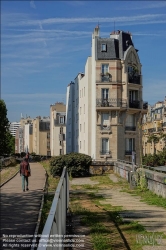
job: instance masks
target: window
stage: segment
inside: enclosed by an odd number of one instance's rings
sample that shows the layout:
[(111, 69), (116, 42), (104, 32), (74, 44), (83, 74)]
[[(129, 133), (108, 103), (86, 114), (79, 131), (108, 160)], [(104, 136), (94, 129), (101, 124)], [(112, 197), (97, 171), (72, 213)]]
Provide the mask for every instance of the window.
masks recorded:
[(59, 145), (62, 145), (62, 141), (58, 141), (60, 142)]
[(64, 116), (60, 116), (59, 119), (60, 124), (64, 124), (64, 119), (65, 121)]
[(63, 127), (60, 127), (60, 134), (63, 134)]
[(109, 139), (107, 138), (102, 138), (102, 144), (101, 142), (102, 146), (101, 144), (102, 150), (101, 148), (102, 154), (108, 154), (109, 152)]
[(62, 155), (62, 149), (60, 149), (60, 155)]
[(127, 153), (132, 154), (132, 151), (136, 150), (135, 149), (135, 139), (133, 138), (126, 138), (125, 141), (126, 146), (125, 144), (126, 148), (126, 153), (129, 154)]
[(101, 117), (101, 121), (102, 125), (108, 125), (109, 123), (109, 113), (102, 113)]
[(131, 102), (134, 101), (138, 100), (138, 91), (132, 90), (130, 91), (129, 92), (129, 99)]
[(108, 73), (109, 65), (110, 64), (102, 64), (101, 71), (103, 72), (100, 72), (104, 74)]
[(102, 52), (107, 51), (107, 45), (103, 43), (102, 45), (101, 43), (101, 50)]
[(109, 89), (102, 89), (102, 99), (104, 99), (108, 100), (109, 96)]
[(126, 121), (126, 126), (133, 127), (131, 126), (135, 126), (135, 115), (128, 114)]

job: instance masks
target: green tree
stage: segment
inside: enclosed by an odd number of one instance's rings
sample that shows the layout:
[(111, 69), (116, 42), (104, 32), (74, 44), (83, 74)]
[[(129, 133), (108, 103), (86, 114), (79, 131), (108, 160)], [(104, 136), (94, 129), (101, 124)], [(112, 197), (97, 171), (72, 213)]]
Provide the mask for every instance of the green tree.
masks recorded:
[(150, 143), (154, 142), (153, 143), (154, 147), (154, 153), (156, 153), (156, 148), (155, 147), (156, 143), (158, 143), (160, 139), (160, 137), (154, 134), (151, 134), (148, 138), (147, 142)]
[(7, 117), (7, 110), (5, 102), (2, 100), (0, 100), (0, 155), (7, 154), (8, 152), (8, 147), (9, 139), (8, 141), (9, 135), (9, 121)]

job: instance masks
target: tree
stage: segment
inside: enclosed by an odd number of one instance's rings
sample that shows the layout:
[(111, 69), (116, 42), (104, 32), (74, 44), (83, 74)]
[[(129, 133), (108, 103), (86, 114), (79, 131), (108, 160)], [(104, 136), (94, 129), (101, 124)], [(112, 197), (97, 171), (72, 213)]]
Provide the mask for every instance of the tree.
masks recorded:
[(156, 148), (155, 147), (156, 143), (158, 143), (160, 139), (160, 137), (154, 134), (153, 134), (149, 136), (147, 141), (148, 143), (152, 143), (153, 141), (154, 149), (154, 153), (156, 153)]
[(8, 135), (9, 131), (9, 121), (7, 117), (7, 110), (5, 102), (2, 100), (0, 100), (0, 155), (7, 154), (8, 152), (8, 142), (9, 142), (8, 138), (9, 134)]

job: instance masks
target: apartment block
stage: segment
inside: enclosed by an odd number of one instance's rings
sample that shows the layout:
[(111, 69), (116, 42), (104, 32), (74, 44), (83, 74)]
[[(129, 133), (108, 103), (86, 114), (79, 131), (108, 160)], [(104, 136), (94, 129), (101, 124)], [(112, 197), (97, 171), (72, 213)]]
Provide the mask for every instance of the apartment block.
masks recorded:
[(18, 127), (17, 131), (16, 129), (15, 142), (15, 153), (19, 153), (24, 152), (24, 129), (22, 127)]
[(51, 155), (50, 146), (50, 117), (43, 117), (39, 116), (34, 119), (33, 120), (33, 152), (34, 152), (38, 155), (45, 155), (49, 156)]
[(9, 130), (13, 137), (14, 136), (15, 137), (17, 129), (18, 129), (19, 126), (20, 128), (20, 122), (11, 122), (9, 128)]
[(142, 66), (139, 58), (138, 51), (134, 46), (130, 32), (118, 31), (112, 32), (108, 38), (101, 38), (99, 34), (99, 28), (97, 25), (92, 35), (92, 40), (91, 55), (87, 60), (84, 73), (79, 73), (74, 80), (67, 87), (66, 113), (67, 119), (67, 131), (66, 144), (67, 152), (79, 152), (87, 154), (97, 161), (118, 159), (132, 161), (132, 155), (135, 155), (135, 161), (139, 164), (140, 156), (140, 150), (142, 150), (142, 130), (140, 127), (143, 115), (147, 113), (148, 103), (143, 102), (142, 91), (143, 84), (142, 81)]
[(50, 144), (51, 156), (54, 156), (66, 154), (66, 105), (62, 103), (58, 102), (57, 103), (50, 105)]
[[(154, 106), (148, 106), (148, 110), (147, 114), (144, 115), (143, 119), (143, 123), (142, 127), (143, 137), (142, 141), (143, 145), (143, 155), (158, 153), (156, 152), (160, 151), (164, 150), (162, 149), (166, 146), (166, 142), (163, 137), (162, 139), (161, 136), (162, 134), (166, 134), (166, 96), (164, 101), (160, 101), (154, 104)], [(151, 138), (155, 137), (159, 139), (149, 141), (150, 136)]]

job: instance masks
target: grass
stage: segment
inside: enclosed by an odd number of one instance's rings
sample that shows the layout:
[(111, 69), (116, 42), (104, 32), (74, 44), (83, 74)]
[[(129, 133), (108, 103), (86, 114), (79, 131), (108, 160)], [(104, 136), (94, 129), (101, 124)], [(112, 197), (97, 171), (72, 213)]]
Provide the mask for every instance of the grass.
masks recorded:
[(123, 192), (125, 192), (129, 193), (133, 196), (138, 196), (142, 199), (140, 201), (144, 202), (150, 205), (155, 205), (159, 207), (165, 208), (166, 210), (166, 198), (161, 197), (149, 190), (144, 190), (142, 191), (141, 189), (137, 188), (132, 190), (128, 189), (124, 189)]
[(71, 208), (71, 210), (73, 213), (81, 216), (81, 225), (87, 226), (91, 229), (90, 230), (91, 241), (95, 250), (104, 250), (102, 249), (108, 250), (112, 250), (111, 243), (110, 234), (110, 230), (106, 228), (103, 224), (99, 222), (102, 219), (104, 219), (103, 216), (84, 208), (79, 204), (81, 203), (72, 203)]
[(15, 165), (15, 164), (12, 166), (10, 166), (3, 169), (2, 170), (0, 174), (1, 176), (0, 180), (0, 184), (4, 183), (6, 181), (14, 175), (19, 169), (19, 165)]
[[(41, 218), (39, 228), (38, 234), (41, 234), (43, 230), (45, 224), (51, 207), (53, 199), (54, 199), (54, 191), (55, 193), (60, 177), (54, 178), (50, 173), (49, 165), (49, 161), (47, 160), (45, 161), (40, 162), (46, 171), (47, 171), (48, 175), (48, 195), (45, 194), (44, 198), (44, 202), (42, 210)], [(52, 191), (53, 193), (51, 193)]]
[(48, 160), (40, 162), (44, 168), (47, 172), (48, 176), (48, 192), (55, 191), (59, 181), (60, 177), (53, 177), (50, 172), (49, 161)]
[[(72, 210), (75, 215), (75, 212), (83, 216), (81, 220), (82, 223), (90, 228), (90, 234), (93, 244), (95, 250), (106, 249), (115, 249), (111, 247), (111, 242), (108, 236), (109, 233), (111, 237), (111, 232), (107, 233), (108, 228), (105, 227), (103, 217), (109, 217), (108, 221), (113, 221), (120, 234), (128, 244), (128, 249), (135, 250), (141, 250), (143, 245), (151, 245), (151, 242), (141, 240), (142, 242), (138, 240), (139, 236), (143, 237), (144, 239), (152, 237), (158, 237), (166, 238), (166, 236), (162, 233), (155, 232), (153, 233), (146, 231), (144, 227), (136, 221), (129, 222), (121, 220), (122, 219), (119, 213), (123, 211), (123, 207), (113, 206), (110, 204), (102, 204), (102, 201), (106, 199), (101, 195), (96, 194), (106, 186), (110, 188), (114, 187), (119, 189), (123, 192), (129, 193), (133, 196), (137, 196), (141, 197), (141, 201), (143, 201), (150, 205), (156, 205), (161, 207), (166, 208), (166, 199), (159, 197), (155, 194), (148, 190), (141, 191), (140, 189), (130, 189), (129, 183), (124, 179), (118, 176), (119, 180), (117, 183), (113, 183), (110, 179), (108, 175), (104, 175), (100, 176), (96, 176), (89, 178), (93, 181), (97, 181), (100, 183), (94, 186), (88, 185), (75, 185), (73, 189), (82, 191), (78, 194), (77, 193), (73, 193), (71, 202), (75, 207), (76, 211)], [(100, 216), (96, 211), (96, 217), (93, 213), (93, 209), (88, 212), (85, 208), (86, 201), (89, 202), (89, 200), (97, 207), (103, 210), (103, 216)], [(80, 194), (81, 193), (85, 196), (89, 197), (85, 199), (80, 198)], [(93, 192), (88, 193), (86, 189), (92, 190)], [(75, 203), (79, 199), (79, 204)]]

